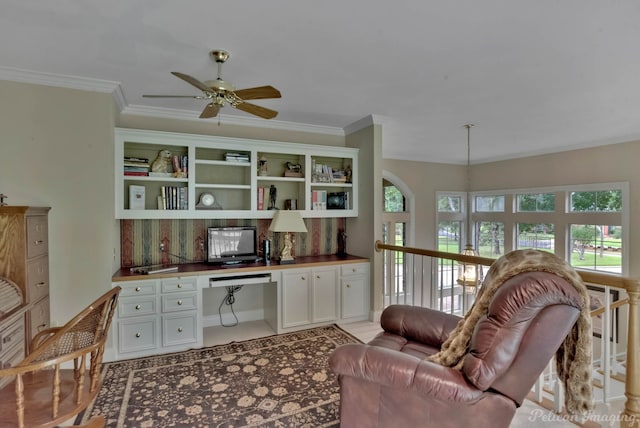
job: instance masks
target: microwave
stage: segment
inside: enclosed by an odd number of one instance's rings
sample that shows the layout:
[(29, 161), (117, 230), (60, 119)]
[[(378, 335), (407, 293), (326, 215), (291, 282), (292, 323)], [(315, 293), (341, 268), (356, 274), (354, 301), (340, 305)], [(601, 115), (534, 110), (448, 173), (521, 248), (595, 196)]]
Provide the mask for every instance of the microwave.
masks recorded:
[(332, 192), (327, 195), (327, 209), (337, 209), (342, 210), (347, 209), (347, 192)]

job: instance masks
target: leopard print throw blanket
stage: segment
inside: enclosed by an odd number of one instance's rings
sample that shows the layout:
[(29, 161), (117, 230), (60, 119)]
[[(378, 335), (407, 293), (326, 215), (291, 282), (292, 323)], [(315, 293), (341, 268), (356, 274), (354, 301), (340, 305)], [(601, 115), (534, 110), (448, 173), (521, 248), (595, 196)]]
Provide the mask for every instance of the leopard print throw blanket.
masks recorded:
[(580, 293), (584, 302), (583, 308), (575, 325), (556, 353), (556, 364), (558, 375), (564, 385), (566, 410), (572, 414), (584, 414), (593, 408), (591, 368), (591, 320), (587, 290), (579, 275), (565, 261), (550, 253), (536, 250), (518, 250), (509, 253), (499, 259), (491, 266), (471, 308), (460, 321), (442, 346), (440, 352), (430, 356), (429, 360), (445, 366), (461, 369), (464, 357), (468, 350), (470, 340), (478, 320), (487, 313), (489, 304), (498, 288), (508, 279), (519, 273), (533, 271), (543, 271), (555, 274), (570, 282)]

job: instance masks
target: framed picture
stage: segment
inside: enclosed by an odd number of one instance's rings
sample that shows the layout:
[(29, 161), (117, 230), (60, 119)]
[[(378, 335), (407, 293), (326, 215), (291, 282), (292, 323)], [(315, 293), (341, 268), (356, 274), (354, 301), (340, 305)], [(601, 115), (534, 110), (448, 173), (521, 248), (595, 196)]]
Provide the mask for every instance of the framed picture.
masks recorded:
[[(590, 312), (603, 307), (604, 307), (605, 301), (605, 293), (603, 289), (587, 285), (587, 291), (590, 298)], [(595, 337), (601, 338), (602, 336), (604, 321), (604, 313), (603, 313), (592, 318), (592, 330)], [(619, 342), (618, 331), (618, 327), (619, 317), (618, 308), (615, 308), (612, 313), (611, 330), (611, 342), (615, 337), (616, 342)], [(610, 305), (619, 299), (619, 290), (609, 290), (610, 296)]]

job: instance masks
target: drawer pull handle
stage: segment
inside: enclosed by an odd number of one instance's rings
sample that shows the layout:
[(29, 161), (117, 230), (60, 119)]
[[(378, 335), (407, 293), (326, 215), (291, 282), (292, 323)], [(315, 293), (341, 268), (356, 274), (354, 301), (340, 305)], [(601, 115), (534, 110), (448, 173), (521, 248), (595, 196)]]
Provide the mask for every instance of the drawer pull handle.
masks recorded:
[(352, 272), (356, 273), (354, 272), (358, 271), (354, 268), (352, 268)]
[(36, 245), (40, 245), (44, 243), (44, 241), (42, 240), (35, 240), (34, 243)]
[(349, 288), (351, 287), (350, 284), (346, 284), (346, 287)]
[(303, 276), (300, 278), (303, 280), (305, 280), (305, 277)]
[(135, 335), (136, 338), (140, 338), (141, 337), (141, 333), (139, 332), (138, 331)]
[(37, 286), (35, 287), (40, 288), (46, 285), (46, 282), (40, 282), (35, 285)]
[(184, 328), (180, 327), (176, 330), (180, 333), (184, 330), (182, 329)]
[(182, 284), (178, 284), (177, 287), (177, 288), (181, 289), (183, 287)]
[(47, 327), (47, 324), (45, 323), (43, 323), (37, 326), (38, 331), (41, 331)]
[(139, 304), (135, 306), (136, 311), (137, 310), (140, 310), (141, 308), (141, 304), (140, 306)]
[(320, 275), (317, 275), (316, 278), (319, 279), (320, 279)]
[(183, 301), (182, 300), (178, 300), (177, 303), (177, 304), (181, 306), (183, 303)]
[(140, 292), (141, 290), (141, 288), (140, 287), (136, 287), (135, 290), (136, 292)]

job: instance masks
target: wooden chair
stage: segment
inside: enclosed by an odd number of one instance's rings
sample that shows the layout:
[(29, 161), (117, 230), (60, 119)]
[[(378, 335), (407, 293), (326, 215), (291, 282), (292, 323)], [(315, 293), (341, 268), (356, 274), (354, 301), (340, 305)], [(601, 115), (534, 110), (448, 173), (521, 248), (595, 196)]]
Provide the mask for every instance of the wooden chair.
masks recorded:
[(91, 304), (62, 327), (54, 327), (38, 333), (32, 340), (30, 354), (21, 362), (13, 367), (0, 370), (0, 377), (13, 377), (14, 379), (0, 391), (0, 426), (25, 427), (53, 427), (70, 419), (86, 408), (99, 392), (101, 384), (101, 367), (105, 343), (121, 287), (115, 287)]

